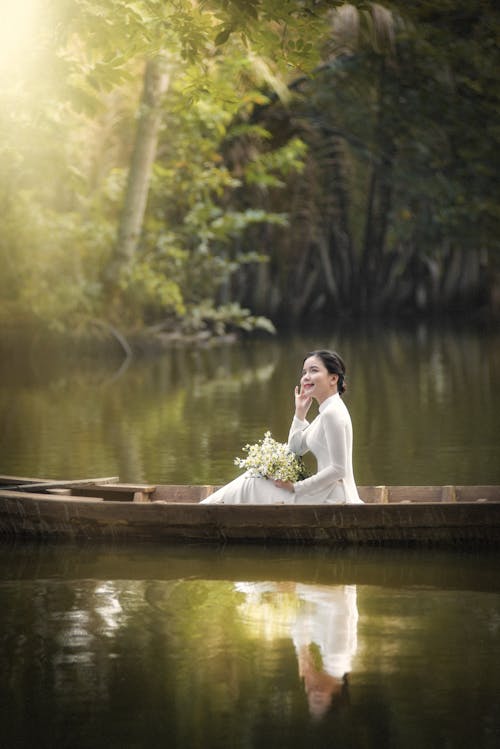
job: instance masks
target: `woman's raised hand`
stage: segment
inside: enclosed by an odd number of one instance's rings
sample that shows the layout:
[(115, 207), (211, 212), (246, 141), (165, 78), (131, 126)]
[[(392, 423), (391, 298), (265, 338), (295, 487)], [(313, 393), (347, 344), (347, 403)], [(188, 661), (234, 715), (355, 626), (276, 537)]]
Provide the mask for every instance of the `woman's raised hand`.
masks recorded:
[(295, 386), (295, 414), (299, 419), (304, 420), (311, 405), (312, 401), (312, 397), (302, 392), (300, 386)]

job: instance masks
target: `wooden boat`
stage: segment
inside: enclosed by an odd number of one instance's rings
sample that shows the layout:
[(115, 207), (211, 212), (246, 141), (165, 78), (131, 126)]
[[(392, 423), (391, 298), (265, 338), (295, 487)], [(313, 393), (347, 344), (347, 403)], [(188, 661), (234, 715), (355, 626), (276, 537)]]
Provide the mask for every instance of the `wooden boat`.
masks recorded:
[(0, 476), (0, 538), (130, 541), (239, 542), (340, 545), (414, 545), (418, 544), (449, 545), (466, 544), (500, 546), (500, 486), (359, 486), (364, 505), (203, 505), (198, 503), (218, 487), (212, 486), (125, 484), (113, 477), (72, 481), (56, 481)]

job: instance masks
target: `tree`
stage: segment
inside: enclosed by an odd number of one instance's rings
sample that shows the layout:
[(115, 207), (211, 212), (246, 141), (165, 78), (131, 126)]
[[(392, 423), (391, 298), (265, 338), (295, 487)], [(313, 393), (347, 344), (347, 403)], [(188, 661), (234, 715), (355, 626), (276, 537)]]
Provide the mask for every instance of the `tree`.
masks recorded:
[[(276, 102), (256, 113), (256, 121), (271, 130), (276, 142), (281, 142), (284, 133), (301, 136), (310, 147), (302, 181), (291, 180), (284, 193), (290, 209), (290, 230), (262, 234), (260, 240), (271, 248), (268, 265), (254, 269), (254, 278), (264, 279), (265, 295), (253, 293), (250, 282), (245, 302), (280, 323), (324, 315), (422, 314), (448, 310), (479, 309), (487, 300), (489, 274), (495, 274), (498, 246), (496, 222), (498, 145), (494, 127), (499, 108), (492, 41), (498, 26), (498, 11), (482, 6), (466, 12), (467, 23), (453, 25), (454, 13), (424, 4), (408, 18), (405, 14), (389, 16), (386, 10), (373, 4), (370, 11), (345, 5), (335, 14), (332, 39), (316, 75), (299, 79), (292, 87), (297, 96), (287, 109)], [(278, 193), (267, 204), (281, 206), (282, 195)], [(463, 6), (456, 13), (463, 19)]]
[(130, 263), (138, 246), (143, 223), (152, 169), (156, 154), (158, 132), (162, 117), (162, 99), (168, 88), (170, 76), (167, 60), (161, 56), (148, 60), (145, 66), (143, 92), (138, 119), (137, 131), (130, 166), (122, 214), (119, 225), (116, 249), (111, 262), (107, 270), (108, 278), (112, 279), (119, 271), (123, 264)]
[[(140, 327), (226, 330), (229, 325), (251, 326), (263, 314), (277, 322), (336, 314), (412, 313), (482, 305), (495, 288), (498, 252), (498, 48), (499, 12), (491, 2), (442, 2), (336, 3), (313, 0), (101, 0), (60, 0), (42, 9), (31, 45), (0, 80), (2, 134), (0, 188), (4, 216), (0, 250), (2, 265), (0, 319), (27, 318), (72, 330), (97, 317), (128, 328)], [(168, 76), (155, 75), (160, 60), (167, 60)], [(137, 108), (141, 87), (150, 104)]]

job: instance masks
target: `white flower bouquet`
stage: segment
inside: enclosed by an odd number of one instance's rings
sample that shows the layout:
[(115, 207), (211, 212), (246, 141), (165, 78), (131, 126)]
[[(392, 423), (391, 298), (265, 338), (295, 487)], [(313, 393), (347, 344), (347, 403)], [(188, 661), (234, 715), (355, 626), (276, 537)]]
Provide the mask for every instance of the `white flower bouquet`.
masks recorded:
[(247, 444), (242, 450), (248, 454), (245, 458), (235, 458), (234, 463), (239, 467), (249, 471), (252, 476), (268, 478), (295, 482), (307, 477), (307, 472), (302, 459), (290, 450), (287, 444), (278, 442), (273, 439), (269, 430), (260, 441), (252, 445)]

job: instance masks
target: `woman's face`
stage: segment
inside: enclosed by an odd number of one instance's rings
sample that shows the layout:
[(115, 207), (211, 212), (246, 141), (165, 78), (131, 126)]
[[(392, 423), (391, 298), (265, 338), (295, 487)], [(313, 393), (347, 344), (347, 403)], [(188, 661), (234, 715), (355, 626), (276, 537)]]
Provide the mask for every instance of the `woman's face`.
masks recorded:
[(301, 387), (301, 392), (306, 394), (315, 399), (319, 404), (332, 395), (337, 392), (337, 387), (338, 375), (329, 373), (321, 358), (315, 356), (311, 356), (304, 361), (300, 383)]

